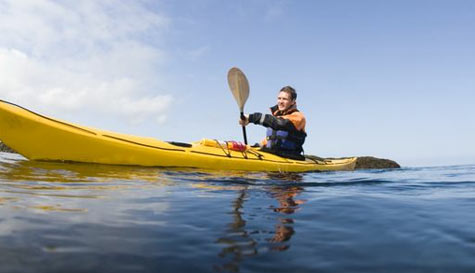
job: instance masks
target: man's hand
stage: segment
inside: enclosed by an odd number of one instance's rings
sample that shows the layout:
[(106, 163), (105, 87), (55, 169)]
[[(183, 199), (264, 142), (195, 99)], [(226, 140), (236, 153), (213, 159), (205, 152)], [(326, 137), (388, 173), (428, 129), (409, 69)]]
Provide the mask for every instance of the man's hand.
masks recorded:
[(242, 126), (247, 126), (249, 123), (249, 115), (244, 115), (244, 119), (239, 119), (239, 124)]

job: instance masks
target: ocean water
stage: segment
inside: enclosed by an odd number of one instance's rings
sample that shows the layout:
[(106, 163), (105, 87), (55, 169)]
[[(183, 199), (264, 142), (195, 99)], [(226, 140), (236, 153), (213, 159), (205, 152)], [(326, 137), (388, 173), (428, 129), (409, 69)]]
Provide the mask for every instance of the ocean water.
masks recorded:
[(294, 174), (277, 174), (129, 167), (29, 161), (17, 155), (0, 152), (0, 272), (288, 272), (475, 272), (475, 165), (396, 169)]

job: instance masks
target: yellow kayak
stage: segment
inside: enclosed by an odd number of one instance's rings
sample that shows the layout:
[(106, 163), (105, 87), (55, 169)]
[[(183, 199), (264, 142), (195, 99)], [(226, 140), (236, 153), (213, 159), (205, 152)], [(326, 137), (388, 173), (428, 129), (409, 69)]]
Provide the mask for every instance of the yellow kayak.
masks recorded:
[(0, 100), (0, 140), (14, 150), (31, 160), (67, 161), (104, 164), (194, 168), (221, 170), (265, 171), (274, 172), (297, 172), (320, 171), (354, 170), (356, 162), (356, 157), (334, 160), (294, 160), (285, 158), (247, 146), (237, 149), (228, 143), (209, 139), (188, 143), (167, 142), (148, 137), (140, 137), (101, 130), (77, 125), (41, 115), (14, 104)]

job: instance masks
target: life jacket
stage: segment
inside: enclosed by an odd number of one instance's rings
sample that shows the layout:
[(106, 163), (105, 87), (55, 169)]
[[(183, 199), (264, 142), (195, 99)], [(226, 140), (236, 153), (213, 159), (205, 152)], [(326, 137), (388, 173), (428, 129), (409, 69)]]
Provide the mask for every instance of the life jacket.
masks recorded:
[(266, 147), (271, 150), (276, 150), (299, 154), (303, 151), (303, 146), (305, 139), (307, 135), (305, 132), (297, 131), (293, 131), (275, 130), (271, 128), (267, 128), (266, 137), (267, 140)]
[(299, 112), (294, 105), (293, 107), (284, 112), (277, 110), (275, 106), (271, 108), (272, 114), (277, 117), (288, 119), (291, 121), (295, 129), (289, 131), (283, 130), (276, 130), (269, 127), (267, 128), (266, 137), (266, 141), (265, 145), (266, 149), (284, 155), (300, 155), (303, 151), (303, 146), (305, 139), (307, 135), (304, 129), (304, 123), (301, 130), (297, 130), (295, 122), (290, 116), (293, 112)]

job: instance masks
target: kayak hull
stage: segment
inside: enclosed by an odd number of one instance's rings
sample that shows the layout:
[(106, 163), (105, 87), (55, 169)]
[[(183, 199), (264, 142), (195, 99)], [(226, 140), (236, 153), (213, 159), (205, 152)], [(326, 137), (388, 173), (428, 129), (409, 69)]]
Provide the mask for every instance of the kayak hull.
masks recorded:
[(0, 140), (15, 151), (32, 160), (68, 161), (103, 164), (171, 167), (196, 168), (221, 170), (265, 171), (274, 172), (296, 172), (353, 170), (356, 163), (356, 158), (317, 161), (311, 160), (294, 160), (280, 157), (273, 154), (263, 152), (253, 148), (249, 148), (243, 152), (230, 150), (224, 145), (220, 145), (218, 141), (214, 146), (204, 145), (203, 141), (194, 142), (190, 144), (175, 144), (148, 137), (140, 137), (95, 129), (66, 122), (41, 115), (14, 104), (0, 100)]

